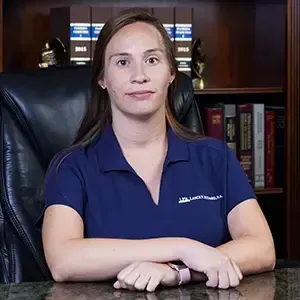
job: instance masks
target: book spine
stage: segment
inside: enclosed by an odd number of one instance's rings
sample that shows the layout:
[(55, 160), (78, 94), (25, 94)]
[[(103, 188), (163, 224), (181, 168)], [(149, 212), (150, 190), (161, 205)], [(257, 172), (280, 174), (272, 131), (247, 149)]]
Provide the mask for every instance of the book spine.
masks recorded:
[(265, 164), (265, 184), (266, 188), (274, 188), (275, 186), (275, 136), (276, 116), (274, 111), (265, 110), (265, 159), (266, 157)]
[(205, 123), (205, 128), (206, 136), (215, 138), (220, 140), (224, 140), (224, 136), (223, 117), (223, 108), (221, 107), (206, 107), (204, 108), (205, 116), (204, 115)]
[(284, 106), (276, 106), (268, 105), (264, 108), (269, 111), (273, 111), (275, 114), (275, 139), (274, 137), (275, 143), (275, 167), (276, 165), (275, 172), (275, 187), (283, 187), (284, 185), (285, 171), (284, 173), (285, 155), (285, 110)]
[(237, 104), (237, 110), (238, 132), (239, 132), (238, 139), (238, 158), (243, 169), (248, 178), (249, 183), (252, 185), (253, 183), (252, 149), (252, 106), (248, 104)]
[(265, 149), (264, 147), (265, 137), (264, 104), (258, 104), (256, 103), (252, 105), (253, 109), (253, 148), (252, 146), (253, 154), (253, 184), (254, 188), (265, 188)]
[(159, 19), (162, 23), (164, 27), (167, 32), (170, 39), (174, 42), (175, 38), (175, 15), (174, 8), (170, 7), (154, 7), (152, 12), (153, 16)]
[(191, 70), (192, 36), (192, 30), (193, 12), (193, 8), (183, 7), (175, 7), (175, 57), (177, 61), (178, 65), (178, 70), (185, 73), (191, 77)]
[(75, 5), (70, 7), (70, 59), (71, 63), (78, 64), (90, 64), (91, 60), (91, 11), (90, 6), (86, 5)]
[(111, 18), (112, 14), (112, 9), (111, 7), (99, 6), (92, 6), (91, 9), (91, 57), (93, 60), (94, 52), (95, 48), (98, 37), (105, 23)]
[(236, 154), (237, 153), (236, 146), (236, 105), (234, 104), (224, 104), (224, 137), (225, 141), (230, 149)]
[(276, 115), (276, 128), (275, 139), (276, 143), (275, 154), (276, 174), (276, 177), (275, 181), (276, 187), (283, 187), (284, 185), (284, 177), (285, 179), (284, 173), (285, 167), (284, 169), (285, 157), (285, 114), (284, 107), (281, 107), (277, 110)]

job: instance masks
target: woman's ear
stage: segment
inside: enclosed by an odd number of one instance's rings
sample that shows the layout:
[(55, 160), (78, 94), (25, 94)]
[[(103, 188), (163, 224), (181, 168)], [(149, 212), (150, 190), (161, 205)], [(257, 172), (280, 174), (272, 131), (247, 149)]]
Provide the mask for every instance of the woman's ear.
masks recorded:
[(104, 80), (100, 79), (99, 78), (98, 83), (103, 90), (107, 88), (106, 87), (104, 83)]
[(169, 85), (171, 85), (175, 78), (175, 76), (172, 72), (169, 79)]

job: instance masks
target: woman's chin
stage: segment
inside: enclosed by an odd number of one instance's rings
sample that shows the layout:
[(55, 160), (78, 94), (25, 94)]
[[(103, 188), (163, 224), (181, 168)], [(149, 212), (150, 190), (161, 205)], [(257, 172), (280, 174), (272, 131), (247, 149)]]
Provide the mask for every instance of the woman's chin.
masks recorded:
[(158, 112), (159, 109), (139, 109), (141, 110), (127, 111), (126, 115), (132, 119), (143, 121), (146, 121), (150, 119), (155, 116)]

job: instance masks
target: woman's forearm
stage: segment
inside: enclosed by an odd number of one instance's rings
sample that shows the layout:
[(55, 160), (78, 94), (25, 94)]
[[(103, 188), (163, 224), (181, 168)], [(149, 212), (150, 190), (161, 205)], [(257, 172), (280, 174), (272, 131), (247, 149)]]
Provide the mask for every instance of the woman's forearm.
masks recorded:
[(55, 281), (89, 281), (106, 280), (114, 278), (120, 271), (133, 262), (141, 261), (162, 262), (168, 262), (174, 260), (178, 260), (181, 255), (181, 251), (183, 244), (183, 239), (179, 238), (156, 238), (158, 239), (136, 240), (114, 239), (74, 239), (66, 242), (60, 246), (55, 258), (51, 260), (53, 265), (49, 266)]
[(222, 253), (230, 257), (239, 267), (242, 273), (245, 275), (273, 270), (275, 263), (275, 254), (274, 247), (272, 243), (268, 243), (264, 240), (260, 238), (252, 236), (244, 236), (217, 247)]

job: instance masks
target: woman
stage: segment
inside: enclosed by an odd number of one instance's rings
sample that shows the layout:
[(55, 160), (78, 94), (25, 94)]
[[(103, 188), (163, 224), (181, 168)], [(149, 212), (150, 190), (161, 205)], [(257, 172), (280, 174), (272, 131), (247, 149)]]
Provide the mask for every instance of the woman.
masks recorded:
[(177, 70), (171, 42), (161, 23), (152, 16), (142, 11), (129, 10), (121, 13), (106, 23), (101, 32), (95, 50), (92, 74), (92, 98), (72, 148), (58, 154), (52, 161), (47, 172), (44, 190), (45, 206), (42, 234), (46, 259), (55, 281), (87, 281), (115, 279), (114, 288), (121, 288), (154, 291), (158, 285), (173, 286), (193, 281), (206, 281), (206, 286), (224, 288), (238, 285), (244, 275), (273, 270), (275, 257), (272, 236), (246, 177), (237, 159), (224, 142), (200, 136), (189, 132), (177, 123), (172, 114), (169, 104), (176, 81)]

